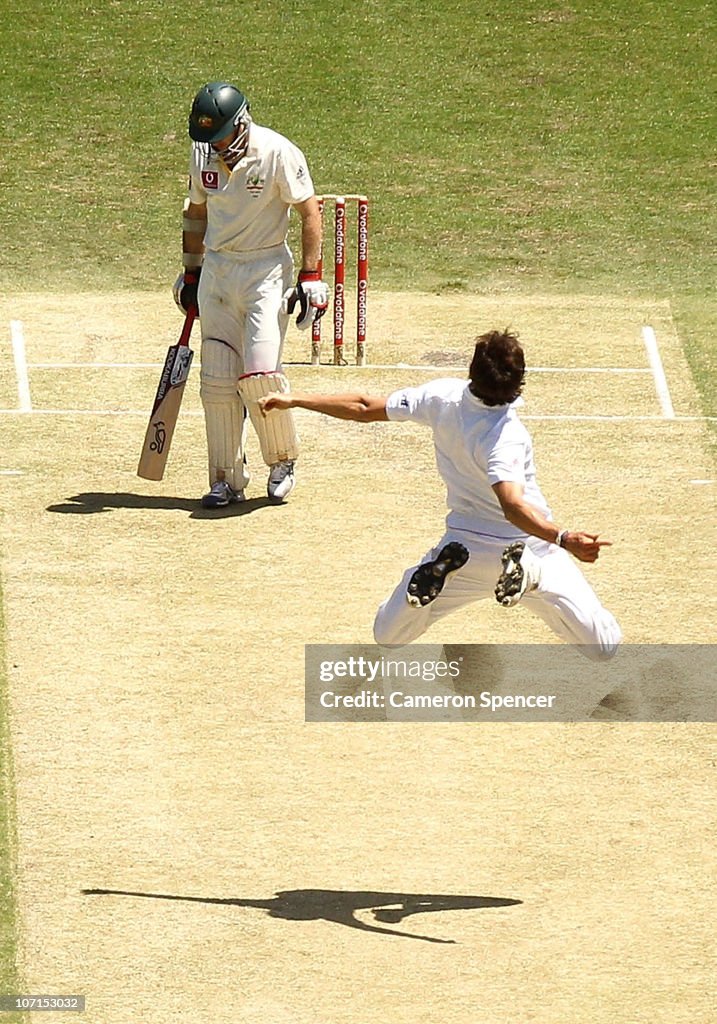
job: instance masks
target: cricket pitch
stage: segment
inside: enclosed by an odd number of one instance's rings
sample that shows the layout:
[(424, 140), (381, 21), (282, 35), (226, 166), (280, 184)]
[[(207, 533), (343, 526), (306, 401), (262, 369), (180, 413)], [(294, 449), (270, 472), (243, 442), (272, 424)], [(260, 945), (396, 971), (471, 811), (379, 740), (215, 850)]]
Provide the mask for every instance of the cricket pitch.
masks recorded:
[[(197, 369), (192, 370), (164, 481), (155, 485), (134, 475), (161, 362), (181, 323), (168, 296), (22, 295), (1, 302), (0, 403), (4, 435), (1, 538), (10, 716), (17, 792), (20, 966), (25, 992), (59, 990), (87, 995), (86, 1024), (266, 1021), (276, 1024), (434, 1024), (495, 1024), (499, 1021), (708, 1024), (715, 898), (705, 885), (716, 836), (704, 803), (714, 766), (713, 729), (706, 725), (308, 725), (303, 722), (303, 644), (370, 642), (374, 611), (405, 569), (441, 536), (445, 507), (428, 433), (412, 426), (347, 423), (299, 413), (302, 448), (296, 491), (284, 507), (265, 502), (266, 471), (251, 436), (249, 502), (208, 514), (196, 502), (208, 483)], [(601, 297), (424, 295), (387, 293), (370, 298), (368, 361), (381, 367), (310, 367), (310, 339), (291, 328), (284, 359), (294, 389), (387, 391), (442, 375), (426, 366), (466, 366), (475, 334), (509, 324), (521, 334), (530, 366), (524, 410), (535, 444), (540, 484), (561, 524), (605, 533), (615, 543), (586, 574), (632, 643), (702, 643), (714, 635), (715, 549), (714, 480), (700, 408), (666, 301)], [(553, 643), (547, 628), (525, 611), (481, 604), (447, 619), (425, 639), (438, 643)], [(665, 417), (640, 333), (648, 323), (655, 331), (676, 417)], [(18, 370), (8, 339), (12, 320), (22, 323), (31, 410), (18, 412)], [(432, 910), (402, 918), (401, 894), (425, 897)], [(145, 895), (84, 895), (82, 889), (114, 890)], [(383, 914), (383, 926), (414, 938), (371, 932)]]

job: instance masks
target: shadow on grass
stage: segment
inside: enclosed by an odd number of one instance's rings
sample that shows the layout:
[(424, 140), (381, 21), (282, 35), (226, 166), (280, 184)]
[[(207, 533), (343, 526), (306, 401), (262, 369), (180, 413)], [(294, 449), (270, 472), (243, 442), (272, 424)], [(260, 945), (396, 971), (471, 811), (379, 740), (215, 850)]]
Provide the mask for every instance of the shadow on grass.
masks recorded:
[(271, 899), (214, 898), (104, 889), (82, 889), (83, 895), (108, 895), (190, 902), (266, 910), (270, 917), (286, 920), (324, 920), (360, 930), (442, 944), (455, 944), (455, 940), (435, 938), (408, 933), (364, 922), (354, 916), (357, 910), (371, 910), (375, 921), (385, 924), (395, 924), (412, 915), (448, 911), (507, 907), (522, 904), (521, 900), (494, 897), (455, 895), (424, 895), (392, 892), (319, 890), (311, 889), (280, 891)]
[(192, 519), (207, 519), (211, 520), (244, 516), (268, 506), (280, 508), (284, 504), (265, 497), (252, 499), (216, 509), (203, 509), (198, 500), (173, 496), (159, 496), (143, 495), (126, 492), (85, 492), (68, 498), (66, 502), (51, 505), (45, 510), (55, 513), (80, 515), (100, 513), (116, 509), (177, 510), (189, 512)]

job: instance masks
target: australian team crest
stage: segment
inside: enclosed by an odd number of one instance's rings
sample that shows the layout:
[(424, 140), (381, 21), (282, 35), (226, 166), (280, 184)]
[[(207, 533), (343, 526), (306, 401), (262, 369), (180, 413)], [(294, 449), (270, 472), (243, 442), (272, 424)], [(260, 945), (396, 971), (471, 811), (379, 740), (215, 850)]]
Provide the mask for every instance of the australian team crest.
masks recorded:
[(265, 180), (257, 171), (251, 172), (247, 175), (246, 189), (254, 196), (258, 196), (262, 191), (265, 184)]

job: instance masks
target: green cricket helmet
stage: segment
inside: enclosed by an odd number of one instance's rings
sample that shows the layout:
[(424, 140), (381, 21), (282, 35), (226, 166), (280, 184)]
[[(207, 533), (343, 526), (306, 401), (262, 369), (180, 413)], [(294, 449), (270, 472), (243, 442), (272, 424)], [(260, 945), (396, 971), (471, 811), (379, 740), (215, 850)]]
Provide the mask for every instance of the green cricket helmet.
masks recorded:
[(238, 131), (243, 121), (247, 126), (250, 120), (248, 101), (241, 91), (229, 83), (219, 81), (208, 83), (200, 89), (194, 98), (189, 118), (188, 128), (191, 139), (196, 142), (210, 144), (230, 135), (233, 130)]

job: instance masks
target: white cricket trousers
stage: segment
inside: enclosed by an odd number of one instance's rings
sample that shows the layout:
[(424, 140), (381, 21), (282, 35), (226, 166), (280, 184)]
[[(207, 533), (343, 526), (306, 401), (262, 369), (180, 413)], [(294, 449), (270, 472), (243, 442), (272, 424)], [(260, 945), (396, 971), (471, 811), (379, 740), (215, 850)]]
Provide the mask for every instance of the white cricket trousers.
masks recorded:
[(198, 298), (202, 338), (202, 368), (211, 372), (218, 345), (235, 353), (238, 378), (241, 374), (274, 371), (279, 367), (289, 317), (281, 311), (283, 293), (292, 285), (293, 263), (291, 253), (285, 244), (269, 249), (243, 253), (213, 252), (206, 253), (200, 279)]
[(200, 394), (204, 408), (208, 450), (210, 485), (222, 475), (235, 489), (242, 490), (249, 480), (244, 458), (246, 410), (237, 390), (237, 381), (242, 374), (273, 371), (281, 368), (282, 351), (289, 317), (281, 310), (283, 293), (292, 285), (294, 266), (289, 248), (284, 244), (265, 250), (242, 253), (206, 252), (199, 283), (198, 300), (202, 338), (201, 355)]
[[(489, 537), (450, 528), (436, 546), (426, 554), (418, 565), (435, 558), (444, 545), (457, 540), (469, 550), (470, 558), (464, 566), (449, 576), (439, 596), (430, 604), (417, 608), (409, 604), (406, 597), (408, 583), (418, 564), (409, 568), (392, 594), (378, 609), (374, 625), (374, 636), (377, 643), (386, 646), (401, 646), (415, 641), (435, 622), (470, 603), (486, 599), (495, 600), (494, 588), (501, 571), (501, 554), (509, 540)], [(622, 638), (620, 627), (611, 613), (603, 607), (575, 561), (564, 549), (532, 537), (526, 541), (541, 563), (541, 581), (538, 588), (523, 595), (520, 603), (545, 621), (555, 634), (563, 640), (578, 646), (585, 655), (593, 660), (606, 660), (614, 655)]]

